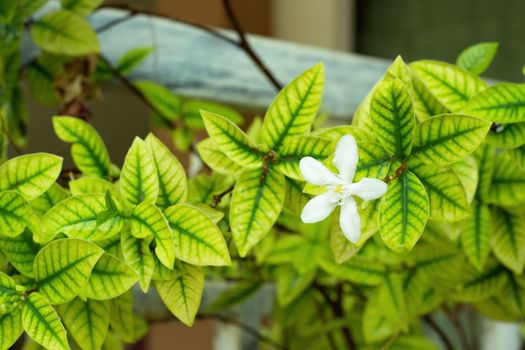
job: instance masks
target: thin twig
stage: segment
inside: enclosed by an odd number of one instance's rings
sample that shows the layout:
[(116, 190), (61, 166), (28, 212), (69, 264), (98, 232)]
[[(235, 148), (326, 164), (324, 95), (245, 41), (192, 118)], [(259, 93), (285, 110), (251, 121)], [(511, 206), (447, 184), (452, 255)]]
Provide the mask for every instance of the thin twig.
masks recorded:
[(157, 109), (155, 105), (150, 102), (147, 97), (143, 94), (141, 90), (136, 87), (132, 82), (118, 71), (105, 56), (101, 55), (100, 54), (99, 58), (107, 67), (107, 68), (114, 78), (115, 78), (134, 94), (153, 112), (161, 118), (170, 129), (175, 129), (175, 125), (173, 125), (171, 121), (167, 120), (163, 115), (161, 111)]
[(229, 187), (222, 192), (216, 195), (214, 195), (212, 201), (210, 205), (212, 208), (216, 208), (221, 202), (222, 200), (226, 195), (234, 190), (234, 186), (233, 185)]
[(243, 50), (248, 57), (252, 60), (257, 67), (266, 77), (276, 89), (278, 91), (282, 89), (282, 85), (277, 80), (271, 71), (253, 49), (249, 43), (228, 1), (224, 1), (225, 9), (230, 20), (240, 39), (238, 40), (233, 39), (220, 31), (210, 27), (182, 19), (178, 17), (138, 8), (129, 4), (108, 4), (100, 6), (98, 9), (110, 8), (130, 11), (127, 16), (117, 19), (104, 25), (97, 29), (97, 32), (100, 33), (128, 20), (140, 14), (141, 15), (153, 16), (166, 19), (184, 24), (206, 32), (211, 35)]
[[(325, 301), (332, 309), (333, 313), (336, 318), (344, 318), (344, 312), (342, 306), (342, 285), (337, 285), (337, 299), (333, 300), (323, 286), (314, 281), (313, 285), (316, 290), (318, 290), (323, 297)], [(356, 346), (350, 331), (349, 327), (342, 327), (341, 331), (348, 350), (356, 349)]]
[(273, 85), (278, 91), (282, 89), (282, 85), (278, 81), (273, 74), (255, 52), (249, 43), (243, 30), (236, 16), (232, 6), (229, 0), (223, 0), (224, 7), (230, 21), (234, 29), (237, 33), (239, 37), (239, 41), (238, 44), (246, 53), (267, 77)]
[(424, 317), (423, 315), (423, 320), (430, 326), (440, 338), (445, 346), (447, 350), (454, 350), (452, 343), (445, 332), (444, 332), (433, 318), (429, 315), (425, 315)]
[[(318, 301), (314, 298), (315, 305), (320, 318), (323, 323), (324, 324), (328, 324), (328, 320), (325, 316), (324, 311), (322, 307)], [(326, 333), (327, 340), (332, 350), (337, 350), (338, 348), (332, 331), (328, 330)]]
[(446, 313), (448, 317), (451, 321), (455, 327), (457, 332), (458, 332), (462, 345), (465, 350), (469, 350), (474, 348), (470, 345), (470, 344), (464, 327), (456, 312), (458, 310), (446, 310)]

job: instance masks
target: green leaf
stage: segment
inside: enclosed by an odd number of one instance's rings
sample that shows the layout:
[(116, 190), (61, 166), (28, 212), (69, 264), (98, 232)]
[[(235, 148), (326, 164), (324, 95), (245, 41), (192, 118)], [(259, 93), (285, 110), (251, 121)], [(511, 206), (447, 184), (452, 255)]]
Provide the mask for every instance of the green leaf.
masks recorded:
[(108, 332), (110, 315), (109, 312), (109, 306), (108, 302), (92, 300), (83, 301), (78, 298), (76, 298), (71, 301), (60, 306), (59, 312), (67, 329), (80, 348), (84, 350), (99, 350), (103, 343)]
[(325, 80), (324, 68), (322, 64), (318, 64), (303, 72), (283, 89), (279, 93), (268, 109), (264, 118), (261, 134), (263, 142), (268, 148), (273, 150), (278, 151), (288, 137), (306, 134), (309, 132), (320, 105)]
[(507, 272), (501, 265), (494, 262), (490, 264), (482, 270), (478, 271), (468, 265), (463, 277), (463, 284), (459, 287), (455, 296), (457, 300), (468, 302), (483, 300), (501, 291), (505, 284), (507, 277)]
[(495, 160), (494, 148), (487, 144), (483, 143), (474, 154), (479, 171), (478, 187), (476, 195), (481, 199), (485, 201), (489, 198), (490, 193), (491, 189), (491, 185), (496, 163)]
[(155, 108), (157, 112), (161, 114), (161, 116), (169, 121), (177, 120), (180, 116), (181, 110), (181, 99), (168, 88), (153, 81), (145, 80), (140, 80), (132, 82), (142, 93), (145, 97)]
[(304, 193), (303, 194), (303, 189), (302, 184), (290, 179), (286, 179), (286, 192), (284, 201), (283, 206), (283, 210), (285, 208), (297, 214), (300, 214), (306, 204), (311, 198)]
[(236, 176), (240, 174), (243, 168), (239, 165), (230, 159), (225, 153), (218, 149), (214, 140), (207, 138), (198, 143), (197, 150), (200, 156), (205, 163), (216, 172), (223, 174)]
[(108, 177), (111, 171), (110, 168), (111, 165), (108, 152), (102, 139), (96, 130), (86, 122), (79, 118), (73, 117), (53, 117), (53, 125), (55, 132), (60, 139), (65, 142), (72, 143), (71, 153), (74, 162), (79, 169), (86, 175), (91, 176)]
[(513, 160), (505, 154), (501, 153), (496, 154), (494, 159), (495, 165), (487, 201), (493, 204), (504, 206), (510, 206), (517, 205), (525, 201), (525, 172), (519, 168)]
[(145, 142), (139, 138), (136, 137), (125, 158), (120, 177), (120, 187), (122, 191), (124, 199), (131, 207), (144, 201), (152, 203), (156, 202), (159, 191), (159, 183), (156, 166), (157, 163), (153, 160), (153, 157)]
[(434, 166), (419, 163), (410, 166), (411, 171), (417, 176), (426, 189), (430, 206), (429, 218), (434, 220), (455, 221), (465, 218), (470, 212), (465, 190), (461, 181), (454, 171), (448, 168), (437, 168)]
[(365, 339), (369, 342), (382, 340), (399, 331), (403, 328), (406, 321), (406, 303), (403, 288), (403, 282), (400, 274), (388, 274), (384, 276), (383, 283), (378, 287), (373, 295), (367, 300), (364, 311), (362, 327)]
[(394, 343), (389, 348), (389, 350), (438, 350), (435, 343), (431, 340), (426, 337), (426, 335), (402, 335), (396, 339)]
[(243, 282), (236, 284), (231, 288), (222, 293), (217, 297), (208, 305), (206, 309), (206, 313), (211, 314), (230, 309), (235, 306), (245, 301), (255, 294), (260, 289), (263, 284), (259, 281), (249, 281), (247, 282)]
[(20, 235), (24, 230), (27, 224), (27, 218), (30, 213), (30, 209), (26, 200), (16, 192), (12, 191), (0, 192), (0, 235), (12, 237)]
[(180, 204), (169, 207), (165, 212), (165, 214), (170, 226), (173, 230), (175, 246), (175, 253), (178, 259), (196, 265), (211, 265), (215, 266), (230, 265), (231, 261), (225, 239), (222, 233), (206, 214), (196, 207), (186, 204)]
[[(110, 300), (110, 328), (115, 331), (119, 337), (126, 342), (131, 344), (135, 343), (143, 337), (147, 332), (147, 324), (140, 318), (134, 315), (133, 304), (133, 299), (132, 292), (130, 291), (117, 298)], [(107, 350), (113, 350), (112, 348)]]
[(156, 168), (159, 186), (159, 193), (156, 203), (159, 207), (164, 208), (182, 202), (186, 201), (188, 189), (188, 185), (184, 169), (180, 163), (170, 150), (156, 137), (152, 133), (146, 137), (145, 141), (149, 148), (151, 153), (151, 157)]
[(499, 209), (494, 209), (492, 217), (494, 231), (490, 241), (493, 253), (502, 264), (516, 273), (521, 274), (525, 264), (525, 219), (520, 213), (516, 213)]
[(31, 36), (36, 45), (40, 48), (48, 52), (59, 55), (78, 56), (100, 52), (99, 44), (95, 33), (88, 22), (80, 16), (72, 12), (65, 10), (60, 10), (45, 14), (31, 25)]
[(458, 57), (457, 62), (458, 66), (471, 72), (477, 74), (482, 74), (490, 65), (497, 51), (499, 44), (496, 42), (483, 42), (469, 47), (463, 50)]
[(133, 236), (127, 231), (123, 231), (121, 234), (121, 238), (122, 252), (126, 263), (133, 268), (135, 272), (139, 275), (139, 283), (141, 288), (145, 293), (148, 290), (154, 270), (154, 259), (149, 248), (150, 239), (138, 239)]
[(155, 281), (155, 286), (163, 302), (170, 311), (182, 322), (188, 326), (192, 326), (200, 304), (204, 285), (204, 275), (202, 271), (199, 267), (188, 265), (184, 265), (185, 273), (173, 280), (163, 281)]
[[(155, 49), (151, 47), (141, 47), (139, 48), (135, 48), (128, 51), (121, 57), (117, 63), (116, 68), (121, 74), (126, 75), (130, 73), (138, 67)], [(100, 1), (98, 0), (90, 0), (93, 1)]]
[(377, 87), (372, 97), (370, 107), (370, 116), (372, 121), (372, 125), (379, 141), (389, 153), (395, 155), (401, 159), (407, 158), (411, 152), (415, 125), (415, 119), (411, 99), (408, 90), (400, 80), (393, 80), (391, 81), (383, 81)]
[(143, 238), (149, 236), (154, 236), (156, 245), (155, 252), (160, 261), (168, 268), (172, 268), (174, 264), (176, 251), (174, 243), (175, 243), (173, 235), (166, 218), (156, 206), (150, 203), (144, 202), (138, 205), (133, 211), (130, 218), (130, 231), (132, 235), (138, 238)]
[(224, 117), (204, 111), (200, 111), (207, 131), (210, 137), (217, 146), (219, 150), (225, 154), (229, 158), (243, 167), (252, 168), (260, 167), (262, 164), (262, 158), (263, 154), (254, 147), (246, 134), (236, 125)]
[(508, 149), (508, 154), (513, 161), (514, 159), (515, 164), (521, 171), (525, 171), (525, 146), (520, 146), (520, 147), (509, 150)]
[(275, 168), (285, 175), (296, 180), (303, 181), (303, 178), (299, 168), (299, 162), (304, 157), (309, 156), (321, 161), (333, 155), (335, 148), (335, 143), (328, 139), (312, 136), (296, 136), (287, 138), (279, 151), (279, 160)]
[(451, 112), (458, 112), (463, 109), (467, 102), (480, 91), (486, 88), (486, 83), (476, 75), (451, 64), (443, 62), (426, 60), (413, 62), (410, 66), (422, 83), (437, 100)]
[(334, 263), (327, 260), (322, 260), (320, 266), (325, 272), (335, 277), (344, 281), (349, 281), (357, 284), (368, 285), (372, 286), (381, 284), (383, 282), (386, 271), (385, 267), (381, 263), (373, 262), (371, 259), (363, 258), (359, 256), (355, 256), (346, 262), (341, 264)]
[(0, 166), (0, 191), (11, 190), (19, 192), (25, 199), (29, 201), (43, 194), (55, 181), (58, 177), (60, 173), (62, 165), (62, 158), (48, 153), (35, 153), (12, 158)]
[(0, 349), (10, 349), (13, 344), (18, 340), (22, 334), (24, 330), (22, 324), (21, 315), (21, 311), (19, 308), (15, 308), (15, 309), (8, 313), (4, 313), (3, 315), (0, 315)]
[(63, 10), (64, 9), (69, 10), (81, 16), (86, 16), (89, 14), (103, 2), (103, 0), (61, 0)]
[(442, 165), (448, 165), (458, 161), (475, 151), (483, 141), (490, 127), (490, 124), (480, 119), (463, 115), (455, 114), (447, 114), (433, 117), (419, 124), (416, 128), (414, 145), (412, 153), (414, 157), (423, 162), (431, 164)]
[(235, 186), (231, 200), (230, 213), (230, 224), (232, 228), (232, 234), (240, 255), (244, 257), (252, 247), (264, 237), (276, 221), (278, 216), (281, 211), (285, 194), (285, 180), (283, 175), (278, 172), (271, 166), (267, 166), (267, 168), (248, 170), (241, 174)]
[(87, 297), (96, 300), (106, 300), (114, 298), (123, 294), (133, 286), (138, 279), (137, 273), (129, 266), (119, 259), (109, 254), (105, 253), (100, 258), (94, 266), (88, 281), (87, 290)]
[(379, 227), (384, 243), (391, 249), (397, 252), (406, 251), (412, 249), (424, 230), (429, 214), (429, 200), (424, 187), (420, 180), (414, 174), (409, 171), (405, 171), (400, 177), (389, 184), (387, 192), (382, 198), (379, 209)]
[(29, 231), (28, 230), (16, 237), (0, 236), (0, 250), (7, 258), (10, 263), (16, 270), (29, 277), (33, 277), (33, 262), (39, 250), (39, 246), (34, 242)]
[(298, 273), (292, 266), (282, 266), (277, 269), (276, 273), (277, 301), (280, 307), (288, 305), (295, 300), (310, 286), (314, 279), (316, 274), (315, 269), (303, 274)]
[[(61, 201), (65, 199), (69, 196), (68, 192), (66, 190), (56, 183), (53, 183), (48, 190), (41, 195), (30, 202), (30, 205), (34, 212), (41, 216), (43, 215), (50, 209)], [(72, 182), (68, 183), (71, 187)]]
[(42, 222), (42, 231), (49, 237), (53, 237), (60, 233), (64, 233), (71, 238), (77, 238), (95, 241), (107, 239), (115, 235), (121, 231), (123, 226), (123, 219), (116, 214), (101, 224), (96, 220), (103, 212), (109, 210), (106, 206), (105, 195), (101, 194), (85, 194), (67, 198), (60, 202), (48, 211), (44, 216)]
[(235, 179), (216, 173), (212, 173), (211, 175), (203, 174), (197, 176), (190, 179), (189, 183), (188, 202), (195, 204), (200, 203), (212, 203), (216, 195), (225, 191), (232, 186)]
[(466, 219), (462, 224), (462, 228), (461, 241), (463, 249), (468, 259), (478, 270), (482, 270), (490, 251), (490, 238), (492, 234), (492, 223), (490, 210), (486, 205), (476, 204), (471, 207), (471, 216)]
[(466, 157), (460, 161), (453, 164), (450, 167), (459, 178), (466, 194), (467, 202), (471, 203), (475, 195), (477, 189), (478, 181), (479, 177), (478, 168), (476, 161), (473, 157)]
[(499, 83), (488, 88), (475, 95), (464, 108), (465, 113), (485, 119), (493, 122), (502, 123), (515, 123), (525, 121), (525, 84)]
[(22, 309), (22, 322), (24, 329), (29, 336), (35, 341), (48, 349), (70, 349), (67, 339), (67, 333), (63, 326), (57, 313), (44, 297), (38, 293), (31, 293), (25, 300)]
[(102, 249), (90, 242), (76, 239), (61, 239), (51, 242), (42, 248), (35, 258), (33, 266), (35, 277), (39, 288), (39, 292), (46, 296), (48, 301), (52, 304), (59, 304), (71, 300), (83, 290), (90, 274), (97, 261), (103, 253)]

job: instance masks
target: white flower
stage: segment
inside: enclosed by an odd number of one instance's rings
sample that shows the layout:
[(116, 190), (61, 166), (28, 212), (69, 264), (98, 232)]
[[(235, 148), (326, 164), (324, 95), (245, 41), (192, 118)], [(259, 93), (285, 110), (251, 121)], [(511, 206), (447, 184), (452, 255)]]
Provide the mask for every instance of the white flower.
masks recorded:
[(358, 213), (356, 201), (353, 196), (357, 196), (366, 201), (377, 199), (387, 192), (387, 184), (379, 179), (363, 178), (358, 183), (353, 183), (358, 157), (358, 150), (356, 142), (352, 135), (345, 135), (338, 141), (334, 156), (333, 163), (340, 173), (335, 175), (319, 161), (311, 157), (305, 157), (301, 159), (299, 166), (304, 179), (311, 184), (328, 188), (326, 192), (311, 199), (305, 206), (301, 215), (302, 222), (313, 223), (324, 220), (334, 210), (337, 205), (341, 205), (340, 226), (345, 236), (352, 242), (357, 242), (361, 234), (361, 220)]

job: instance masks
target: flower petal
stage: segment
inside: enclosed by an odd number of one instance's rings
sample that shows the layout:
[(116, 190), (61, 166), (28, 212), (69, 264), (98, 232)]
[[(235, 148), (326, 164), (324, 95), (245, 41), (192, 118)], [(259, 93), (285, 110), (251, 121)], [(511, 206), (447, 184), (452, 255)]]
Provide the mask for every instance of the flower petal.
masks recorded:
[(378, 198), (382, 196), (386, 193), (388, 187), (386, 183), (381, 180), (377, 179), (369, 178), (363, 178), (358, 182), (350, 185), (350, 192), (366, 201), (373, 200)]
[(314, 185), (322, 186), (323, 185), (334, 184), (339, 181), (338, 177), (333, 173), (323, 164), (317, 160), (311, 157), (303, 157), (300, 161), (299, 165), (303, 178), (308, 182)]
[(356, 201), (352, 197), (348, 197), (341, 206), (340, 218), (339, 219), (341, 228), (345, 237), (349, 240), (354, 243), (360, 239), (361, 233), (361, 221), (360, 217), (358, 213)]
[(333, 160), (333, 164), (337, 167), (342, 178), (350, 183), (353, 180), (355, 173), (358, 160), (358, 149), (357, 144), (355, 139), (352, 135), (348, 134), (340, 138), (337, 144)]
[(301, 218), (304, 223), (315, 223), (324, 220), (334, 209), (337, 204), (336, 197), (334, 193), (329, 191), (315, 197), (310, 200), (305, 206), (301, 214)]

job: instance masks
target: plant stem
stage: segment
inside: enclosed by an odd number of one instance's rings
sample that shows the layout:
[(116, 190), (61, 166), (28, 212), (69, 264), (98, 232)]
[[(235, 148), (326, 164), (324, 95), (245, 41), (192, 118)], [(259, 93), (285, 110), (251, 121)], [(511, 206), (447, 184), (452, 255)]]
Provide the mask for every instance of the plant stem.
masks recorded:
[(454, 350), (452, 343), (445, 332), (443, 331), (437, 323), (431, 316), (427, 314), (427, 315), (423, 316), (423, 320), (430, 326), (440, 338), (445, 346), (446, 350)]
[(213, 208), (215, 208), (219, 205), (223, 198), (225, 196), (229, 193), (233, 191), (234, 187), (233, 185), (229, 187), (222, 192), (218, 194), (213, 196), (212, 203), (209, 205)]
[(448, 317), (451, 321), (455, 327), (457, 332), (458, 332), (462, 345), (465, 350), (469, 350), (474, 348), (470, 345), (470, 344), (465, 330), (462, 323), (457, 314), (457, 310), (446, 310), (447, 312), (446, 313)]
[[(314, 281), (313, 285), (320, 293), (323, 297), (325, 301), (332, 309), (333, 313), (336, 318), (344, 318), (344, 311), (342, 307), (342, 294), (343, 296), (342, 284), (338, 284), (336, 288), (337, 294), (336, 300), (333, 300), (323, 286)], [(349, 327), (342, 327), (341, 331), (348, 350), (356, 349), (356, 346), (350, 331)]]

